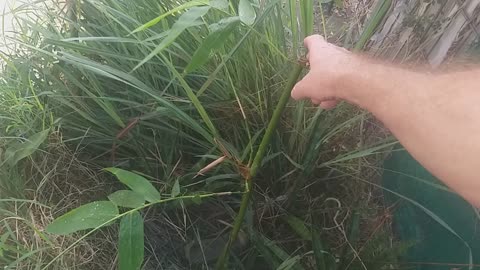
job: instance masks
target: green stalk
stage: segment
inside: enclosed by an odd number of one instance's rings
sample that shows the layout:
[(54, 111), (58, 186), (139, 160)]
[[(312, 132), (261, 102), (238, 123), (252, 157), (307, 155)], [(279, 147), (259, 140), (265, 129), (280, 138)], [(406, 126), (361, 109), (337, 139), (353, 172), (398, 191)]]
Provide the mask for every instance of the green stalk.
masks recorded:
[(246, 190), (242, 197), (242, 199), (239, 212), (235, 218), (233, 228), (227, 243), (222, 252), (216, 264), (216, 269), (225, 269), (226, 263), (228, 259), (231, 247), (237, 237), (244, 219), (245, 215), (250, 199), (255, 177), (262, 162), (273, 135), (275, 131), (283, 111), (289, 99), (291, 91), (298, 79), (303, 68), (298, 64), (296, 64), (290, 75), (284, 90), (274, 111), (254, 159), (248, 175), (245, 180)]
[(75, 0), (71, 0), (67, 2), (68, 9), (67, 14), (69, 21), (70, 19), (69, 25), (70, 37), (73, 38), (78, 37), (78, 30), (77, 25), (80, 12), (80, 5), (79, 1)]
[(353, 51), (357, 52), (362, 50), (368, 41), (370, 40), (378, 26), (384, 18), (391, 6), (392, 0), (384, 0), (378, 2), (373, 11), (371, 17), (365, 27), (365, 28), (356, 44), (355, 44)]
[(294, 0), (289, 0), (290, 21), (290, 25), (292, 33), (292, 40), (293, 54), (296, 58), (298, 55), (298, 45), (297, 45), (299, 41), (298, 31), (297, 20), (297, 2)]

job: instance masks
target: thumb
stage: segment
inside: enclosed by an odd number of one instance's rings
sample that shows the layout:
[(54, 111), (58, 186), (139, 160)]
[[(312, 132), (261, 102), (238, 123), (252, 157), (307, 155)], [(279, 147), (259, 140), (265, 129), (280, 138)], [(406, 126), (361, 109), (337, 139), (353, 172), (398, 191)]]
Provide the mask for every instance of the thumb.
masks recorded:
[(313, 98), (313, 94), (315, 89), (315, 86), (314, 79), (311, 71), (306, 76), (295, 85), (291, 93), (291, 97), (296, 100), (308, 98)]

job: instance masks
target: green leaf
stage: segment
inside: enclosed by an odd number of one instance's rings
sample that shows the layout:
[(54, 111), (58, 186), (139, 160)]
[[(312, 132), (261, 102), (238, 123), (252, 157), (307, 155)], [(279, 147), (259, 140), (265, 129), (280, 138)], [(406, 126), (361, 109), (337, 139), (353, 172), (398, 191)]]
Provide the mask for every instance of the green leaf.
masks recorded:
[(38, 148), (45, 140), (49, 133), (48, 129), (37, 133), (29, 137), (26, 141), (22, 143), (18, 142), (13, 143), (6, 149), (5, 156), (6, 161), (10, 166), (14, 166), (18, 162), (34, 153)]
[(140, 269), (144, 258), (144, 226), (143, 219), (139, 212), (135, 211), (125, 216), (121, 219), (119, 233), (119, 270), (136, 270)]
[(4, 250), (7, 251), (8, 249), (6, 243), (9, 237), (8, 231), (7, 233), (4, 233), (0, 238), (0, 258), (3, 258), (4, 256)]
[(137, 174), (121, 169), (111, 167), (113, 168), (108, 168), (104, 169), (114, 174), (117, 177), (119, 181), (128, 186), (131, 190), (144, 196), (145, 200), (152, 202), (158, 202), (161, 198), (160, 193), (155, 188), (147, 179)]
[(298, 2), (300, 2), (301, 19), (302, 19), (301, 23), (301, 27), (303, 30), (303, 36), (305, 37), (310, 35), (313, 33), (314, 17), (313, 18), (314, 13), (314, 9), (313, 0), (303, 0)]
[(185, 73), (189, 73), (197, 69), (206, 63), (208, 60), (212, 51), (217, 49), (221, 47), (235, 28), (239, 23), (240, 21), (239, 17), (228, 17), (230, 18), (223, 19), (217, 23), (210, 25), (211, 32), (205, 39), (198, 49), (195, 52), (191, 60), (185, 69)]
[(262, 234), (253, 232), (253, 238), (260, 253), (264, 256), (266, 261), (270, 264), (270, 268), (275, 269), (289, 269), (293, 268), (297, 270), (303, 270), (304, 268), (299, 263), (299, 258), (291, 257), (284, 249), (268, 238)]
[(312, 228), (312, 247), (315, 259), (316, 267), (317, 270), (326, 270), (327, 268), (326, 269), (325, 257), (323, 253), (323, 246), (320, 234), (316, 228)]
[(372, 12), (368, 21), (364, 27), (364, 29), (361, 34), (353, 49), (353, 51), (357, 52), (363, 49), (367, 43), (373, 36), (378, 26), (382, 21), (391, 6), (392, 0), (381, 0), (383, 1), (378, 1)]
[(322, 166), (329, 166), (335, 163), (343, 162), (349, 160), (355, 159), (371, 155), (377, 152), (378, 151), (395, 145), (398, 144), (398, 141), (391, 141), (390, 143), (391, 138), (388, 138), (380, 142), (375, 146), (370, 146), (366, 149), (354, 150), (348, 153), (340, 155), (339, 156), (324, 163)]
[(173, 64), (169, 59), (162, 55), (164, 62), (169, 68), (173, 75), (179, 82), (181, 86), (182, 86), (188, 97), (197, 110), (197, 111), (207, 126), (210, 130), (212, 134), (218, 137), (218, 134), (214, 125), (208, 114), (200, 101), (188, 83), (183, 77), (175, 68)]
[(240, 0), (239, 5), (238, 7), (240, 20), (247, 25), (251, 25), (255, 22), (256, 16), (255, 10), (249, 0)]
[(116, 205), (118, 206), (130, 208), (137, 208), (145, 204), (145, 199), (143, 195), (131, 190), (120, 190), (113, 193), (108, 196), (108, 199)]
[(224, 0), (211, 0), (210, 2), (210, 6), (217, 9), (224, 10), (228, 8), (228, 1)]
[[(280, 266), (282, 261), (281, 261), (275, 256), (274, 255), (267, 245), (268, 244), (270, 244), (270, 242), (267, 243), (265, 240), (270, 241), (260, 236), (260, 233), (251, 233), (253, 234), (251, 238), (254, 241), (256, 249), (257, 249), (264, 259), (266, 263), (268, 263), (270, 269), (276, 269)], [(287, 257), (288, 259), (288, 254)]]
[(46, 227), (46, 231), (53, 234), (66, 235), (81, 230), (89, 229), (98, 227), (117, 216), (119, 214), (118, 209), (111, 201), (96, 201), (84, 205), (72, 210), (56, 219)]
[(298, 255), (295, 256), (290, 258), (286, 260), (279, 265), (276, 270), (287, 270), (294, 269), (294, 268), (299, 261), (301, 260), (301, 257)]
[(172, 189), (171, 193), (171, 197), (175, 197), (179, 195), (180, 193), (180, 187), (178, 179), (178, 177), (175, 181), (173, 186)]
[(180, 16), (178, 20), (174, 23), (168, 34), (155, 49), (136, 66), (134, 67), (132, 71), (136, 69), (144, 64), (167, 47), (174, 42), (177, 37), (187, 28), (193, 26), (198, 25), (197, 20), (208, 12), (211, 7), (209, 6), (203, 6), (201, 7), (194, 7), (189, 10)]
[(334, 2), (337, 7), (342, 9), (344, 6), (344, 0), (334, 0)]
[(302, 220), (292, 215), (289, 215), (284, 218), (285, 220), (294, 231), (303, 239), (308, 241), (312, 239), (312, 236), (310, 231)]
[[(169, 11), (153, 19), (137, 28), (130, 33), (131, 34), (148, 29), (149, 28), (156, 24), (166, 17), (170, 15), (195, 6), (201, 6), (208, 5), (210, 1), (206, 0), (203, 1), (199, 0), (194, 0), (196, 1), (191, 1), (183, 4), (174, 8), (169, 10)], [(214, 2), (218, 2), (220, 1), (216, 1)]]
[(200, 205), (202, 203), (202, 199), (199, 194), (196, 194), (192, 199), (192, 200), (195, 204)]
[(359, 236), (360, 216), (357, 210), (353, 210), (351, 221), (348, 229), (349, 231), (346, 239), (350, 244), (351, 245), (346, 245), (341, 249), (343, 249), (340, 253), (339, 260), (339, 264), (337, 268), (335, 269), (346, 269), (350, 261), (350, 256), (351, 250), (350, 246), (351, 246), (355, 247)]

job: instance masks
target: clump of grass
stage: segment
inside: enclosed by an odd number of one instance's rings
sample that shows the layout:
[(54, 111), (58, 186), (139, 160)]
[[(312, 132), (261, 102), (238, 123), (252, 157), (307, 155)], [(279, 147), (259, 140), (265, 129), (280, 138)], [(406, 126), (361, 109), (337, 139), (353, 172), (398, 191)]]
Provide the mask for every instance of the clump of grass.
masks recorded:
[[(141, 0), (135, 1), (69, 1), (67, 6), (45, 6), (40, 3), (25, 4), (14, 10), (19, 34), (14, 39), (19, 49), (11, 52), (3, 69), (2, 93), (0, 97), (6, 150), (12, 142), (28, 142), (33, 135), (43, 131), (54, 132), (17, 163), (9, 167), (8, 173), (18, 176), (2, 190), (2, 195), (48, 204), (51, 210), (35, 226), (10, 229), (19, 232), (29, 231), (27, 242), (38, 239), (32, 253), (13, 252), (15, 259), (7, 262), (12, 265), (22, 265), (15, 261), (27, 253), (26, 261), (33, 266), (60, 269), (84, 263), (112, 265), (106, 258), (116, 251), (109, 245), (116, 240), (116, 227), (97, 228), (77, 245), (70, 246), (72, 238), (58, 238), (42, 231), (53, 216), (58, 216), (81, 204), (102, 198), (123, 187), (106, 175), (97, 178), (102, 168), (115, 166), (141, 174), (165, 197), (181, 197), (218, 193), (235, 195), (205, 198), (198, 206), (188, 198), (142, 210), (146, 237), (146, 266), (208, 268), (217, 261), (220, 269), (231, 255), (228, 267), (243, 265), (247, 270), (256, 265), (309, 268), (324, 261), (325, 267), (333, 267), (331, 258), (344, 253), (342, 260), (360, 263), (363, 253), (355, 251), (362, 240), (347, 246), (346, 229), (355, 216), (348, 211), (342, 211), (342, 230), (329, 231), (336, 214), (328, 210), (327, 198), (334, 197), (341, 202), (352, 187), (345, 187), (350, 173), (355, 173), (358, 160), (368, 156), (382, 156), (379, 152), (395, 143), (390, 139), (376, 141), (357, 150), (355, 145), (341, 147), (346, 135), (353, 141), (351, 133), (362, 117), (349, 113), (346, 105), (333, 112), (326, 112), (305, 103), (298, 108), (287, 102), (291, 87), (301, 72), (297, 62), (302, 54), (297, 41), (312, 31), (312, 1), (290, 1), (286, 7), (279, 1), (256, 3), (248, 1), (196, 1), (190, 2)], [(49, 149), (52, 144), (62, 146), (60, 153), (71, 153), (72, 158), (64, 160), (63, 155)], [(352, 200), (350, 205), (341, 204), (347, 209), (365, 207)], [(19, 235), (11, 232), (9, 241), (18, 241)], [(109, 239), (104, 247), (96, 246), (102, 238)], [(49, 197), (37, 196), (39, 192), (48, 193)], [(22, 192), (25, 187), (36, 192)], [(40, 166), (39, 159), (49, 165)], [(85, 181), (75, 181), (82, 175)], [(343, 243), (340, 248), (331, 243)]]
[[(112, 188), (94, 171), (92, 166), (78, 160), (76, 156), (59, 141), (58, 133), (53, 133), (45, 140), (45, 146), (40, 153), (22, 160), (16, 166), (15, 170), (8, 170), (3, 164), (2, 169), (2, 181), (9, 181), (11, 187), (21, 183), (24, 188), (23, 192), (14, 196), (3, 188), (0, 202), (0, 212), (1, 226), (0, 265), (6, 269), (39, 269), (77, 239), (78, 235), (56, 237), (44, 232), (44, 228), (57, 216), (98, 196)], [(83, 267), (102, 268), (109, 263), (113, 251), (116, 245), (111, 236), (111, 232), (105, 231), (98, 233), (87, 241), (80, 241), (76, 247), (65, 254), (51, 269), (62, 269)]]

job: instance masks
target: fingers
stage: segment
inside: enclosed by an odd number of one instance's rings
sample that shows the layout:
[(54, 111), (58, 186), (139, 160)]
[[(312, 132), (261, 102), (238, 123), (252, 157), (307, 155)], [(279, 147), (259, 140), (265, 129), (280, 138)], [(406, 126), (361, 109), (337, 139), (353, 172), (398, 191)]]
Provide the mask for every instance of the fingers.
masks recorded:
[(320, 48), (322, 44), (327, 44), (323, 37), (319, 35), (313, 35), (306, 37), (304, 40), (304, 44), (308, 51), (307, 58), (308, 59), (310, 59), (310, 57), (315, 57), (316, 55), (317, 50), (316, 49)]
[(296, 100), (305, 99), (310, 99), (314, 104), (318, 105), (322, 108), (328, 110), (333, 108), (338, 104), (338, 100), (331, 95), (329, 89), (322, 89), (322, 92), (318, 91), (318, 87), (315, 82), (315, 81), (312, 77), (312, 73), (308, 73), (303, 79), (296, 84), (291, 93), (291, 97)]
[(319, 77), (314, 71), (310, 71), (303, 79), (296, 83), (291, 93), (291, 97), (296, 100), (305, 99), (305, 98), (312, 99), (316, 99), (322, 101), (327, 97), (335, 97), (334, 93), (332, 92), (332, 88), (328, 87)]
[[(304, 45), (308, 51), (307, 55), (310, 71), (303, 79), (296, 84), (291, 93), (292, 98), (296, 100), (303, 99), (311, 99), (313, 103), (314, 103), (325, 109), (332, 109), (339, 102), (334, 98), (337, 97), (335, 91), (335, 79), (330, 76), (332, 73), (328, 67), (340, 61), (333, 59), (334, 61), (328, 58), (335, 58), (344, 57), (344, 52), (339, 52), (338, 47), (329, 43), (320, 35), (312, 35), (304, 39)], [(342, 66), (336, 67), (333, 65), (333, 69), (336, 70), (344, 67)], [(326, 70), (330, 72), (323, 72)]]
[(325, 43), (325, 39), (320, 35), (313, 35), (306, 37), (304, 40), (304, 44), (306, 48), (310, 50), (312, 48), (317, 44), (324, 43)]
[(322, 101), (317, 99), (311, 99), (311, 102), (316, 105), (320, 105)]
[(323, 109), (328, 110), (335, 108), (338, 103), (338, 101), (336, 100), (327, 100), (329, 101), (325, 101), (321, 102), (319, 106)]
[(325, 110), (330, 110), (336, 107), (339, 101), (335, 99), (333, 100), (325, 100), (311, 99), (311, 102), (316, 105), (317, 105), (321, 108)]
[(322, 108), (322, 109), (329, 110), (335, 108), (338, 103), (338, 100), (336, 99), (327, 99), (323, 100), (315, 99), (311, 99), (311, 102), (316, 105), (320, 105), (318, 106)]
[(298, 100), (306, 98), (311, 98), (312, 86), (311, 84), (313, 83), (311, 76), (312, 76), (310, 71), (306, 76), (295, 85), (291, 93), (291, 97), (296, 100)]

